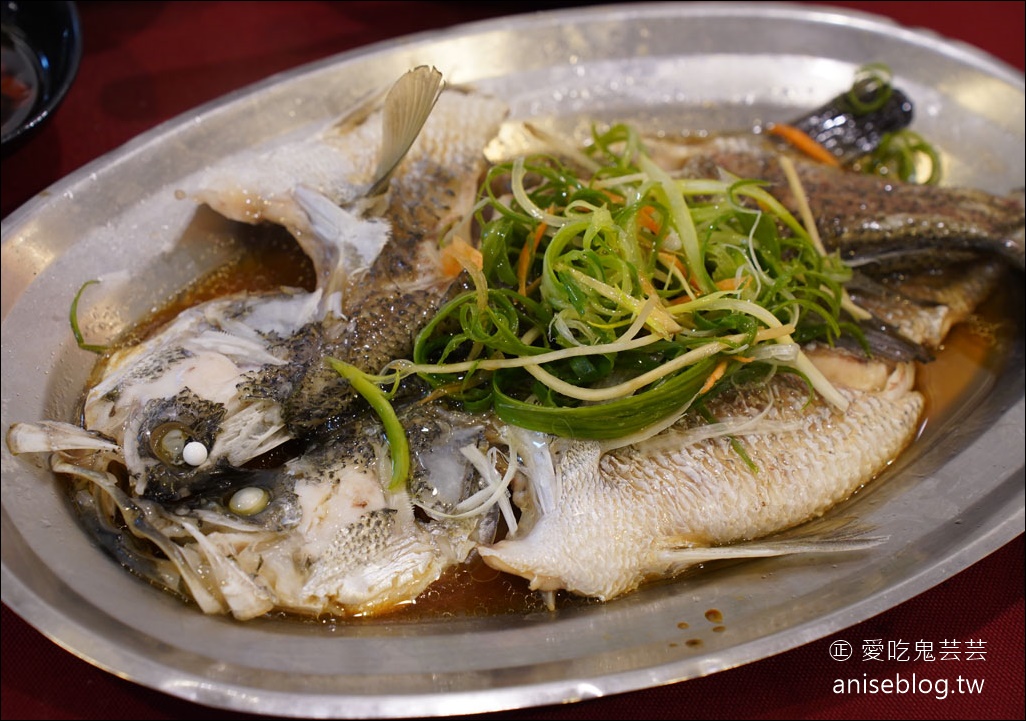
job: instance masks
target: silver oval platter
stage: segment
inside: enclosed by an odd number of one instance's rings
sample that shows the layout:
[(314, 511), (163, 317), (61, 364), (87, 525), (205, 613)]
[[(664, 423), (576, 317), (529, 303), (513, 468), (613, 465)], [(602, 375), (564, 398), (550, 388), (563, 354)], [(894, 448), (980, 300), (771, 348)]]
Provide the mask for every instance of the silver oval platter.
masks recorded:
[[(456, 715), (561, 703), (688, 680), (764, 658), (861, 622), (922, 592), (1024, 533), (1024, 369), (1022, 299), (1015, 331), (1002, 361), (977, 374), (962, 391), (960, 412), (931, 421), (914, 449), (844, 509), (890, 538), (872, 551), (827, 560), (805, 556), (736, 563), (642, 590), (615, 602), (537, 613), (388, 624), (302, 624), (262, 619), (245, 623), (203, 615), (127, 573), (88, 539), (51, 474), (3, 451), (2, 601), (55, 642), (103, 669), (153, 689), (212, 707), (280, 716), (363, 718)], [(11, 215), (2, 228), (3, 428), (18, 420), (70, 419), (94, 359), (77, 347), (68, 326), (68, 303), (85, 280), (101, 276), (133, 278), (96, 289), (82, 320), (93, 333), (111, 336), (234, 251), (226, 226), (175, 195), (191, 175), (217, 160), (335, 115), (417, 64), (435, 64), (451, 83), (469, 83), (508, 100), (516, 118), (532, 117), (578, 135), (592, 118), (700, 131), (749, 128), (763, 120), (793, 117), (848, 88), (856, 69), (867, 61), (884, 60), (918, 108), (914, 128), (943, 151), (947, 181), (1002, 193), (1024, 184), (1024, 77), (978, 51), (855, 12), (762, 3), (635, 3), (520, 16), (468, 25), (371, 46), (273, 77), (164, 124), (59, 182)], [(667, 643), (681, 621), (712, 607), (730, 619), (731, 634), (704, 634), (700, 647)]]

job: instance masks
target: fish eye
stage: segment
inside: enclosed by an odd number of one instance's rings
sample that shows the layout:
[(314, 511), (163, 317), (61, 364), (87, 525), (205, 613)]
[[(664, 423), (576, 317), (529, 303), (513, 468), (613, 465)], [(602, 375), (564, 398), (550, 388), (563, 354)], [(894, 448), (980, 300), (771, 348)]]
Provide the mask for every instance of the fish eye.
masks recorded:
[(229, 507), (231, 511), (239, 515), (247, 516), (256, 514), (264, 510), (268, 505), (270, 498), (270, 494), (266, 489), (254, 486), (250, 486), (239, 490), (233, 494), (229, 502)]
[(160, 425), (152, 430), (149, 436), (149, 445), (154, 456), (167, 465), (178, 466), (184, 465), (197, 466), (206, 460), (207, 450), (205, 446), (195, 439), (195, 433), (185, 424), (175, 421), (170, 421)]
[(186, 443), (182, 451), (182, 457), (185, 462), (191, 466), (195, 467), (200, 465), (205, 462), (208, 456), (208, 450), (200, 441), (191, 441)]

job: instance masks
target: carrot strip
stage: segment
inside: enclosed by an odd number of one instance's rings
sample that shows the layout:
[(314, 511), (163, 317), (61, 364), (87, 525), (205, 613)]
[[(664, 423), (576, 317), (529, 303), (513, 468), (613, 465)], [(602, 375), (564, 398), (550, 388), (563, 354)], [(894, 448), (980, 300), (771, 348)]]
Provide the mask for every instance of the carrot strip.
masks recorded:
[(727, 365), (727, 360), (721, 360), (714, 370), (709, 375), (701, 389), (699, 390), (698, 395), (701, 395), (709, 391), (718, 380), (724, 375)]
[(531, 261), (534, 256), (547, 229), (547, 223), (540, 223), (532, 236), (530, 244), (526, 242), (522, 248), (517, 263), (518, 290), (520, 294), (526, 296), (528, 284), (527, 277)]
[(483, 257), (480, 251), (462, 239), (458, 237), (441, 249), (441, 265), (443, 273), (449, 277), (456, 277), (464, 269), (464, 265), (480, 270), (483, 266)]
[(831, 167), (840, 167), (840, 161), (827, 149), (803, 131), (794, 126), (786, 124), (772, 124), (767, 127), (767, 132), (783, 139), (808, 156)]
[(618, 203), (623, 203), (625, 199), (623, 196), (614, 192), (610, 189), (606, 188), (607, 189), (601, 189), (600, 193), (601, 192), (609, 198), (611, 202)]
[(640, 225), (650, 231), (654, 234), (658, 234), (661, 226), (657, 220), (653, 217), (654, 209), (652, 206), (645, 206), (638, 212), (638, 221)]
[[(693, 273), (688, 269), (680, 258), (672, 253), (660, 252), (659, 255), (660, 259), (668, 266), (672, 264), (680, 273), (685, 282), (699, 295), (702, 295), (698, 282)], [(668, 302), (672, 305), (686, 302), (691, 299), (686, 294)]]
[(746, 287), (750, 284), (751, 276), (742, 276), (740, 283), (738, 283), (737, 277), (731, 277), (720, 280), (715, 283), (716, 287), (720, 290), (727, 291), (731, 291)]

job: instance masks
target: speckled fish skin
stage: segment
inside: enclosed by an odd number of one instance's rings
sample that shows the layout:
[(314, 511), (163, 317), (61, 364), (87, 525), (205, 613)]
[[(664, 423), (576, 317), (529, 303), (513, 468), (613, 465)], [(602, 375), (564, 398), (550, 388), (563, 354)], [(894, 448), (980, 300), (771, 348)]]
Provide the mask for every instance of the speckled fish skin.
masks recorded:
[(1021, 188), (1002, 196), (973, 188), (915, 184), (830, 167), (802, 157), (761, 136), (755, 134), (718, 137), (707, 142), (674, 146), (668, 142), (653, 142), (654, 153), (663, 165), (682, 177), (716, 177), (721, 169), (743, 178), (755, 178), (769, 182), (767, 189), (792, 211), (796, 207), (778, 159), (782, 153), (792, 157), (826, 249), (838, 251), (852, 266), (890, 270), (903, 267), (934, 266), (942, 256), (954, 262), (975, 258), (981, 251), (999, 256), (1021, 271), (1026, 265), (1024, 250), (1024, 197)]
[[(759, 472), (753, 473), (725, 438), (683, 444), (678, 427), (641, 444), (603, 454), (599, 443), (571, 440), (560, 446), (555, 465), (560, 495), (554, 510), (542, 514), (524, 490), (514, 498), (522, 511), (521, 530), (513, 537), (478, 550), (488, 566), (528, 578), (531, 588), (542, 591), (564, 590), (602, 600), (611, 600), (653, 580), (670, 578), (705, 560), (732, 555), (708, 552), (724, 545), (738, 557), (798, 551), (798, 547), (747, 552), (744, 543), (786, 529), (821, 515), (878, 475), (914, 439), (924, 402), (921, 394), (910, 389), (914, 373), (909, 365), (898, 366), (883, 389), (873, 391), (843, 390), (851, 405), (844, 415), (818, 400), (807, 406), (807, 389), (781, 377), (770, 385), (775, 399), (765, 421), (776, 425), (776, 432), (737, 433)], [(738, 393), (712, 402), (712, 412), (720, 419), (749, 417), (768, 404), (768, 391)]]
[[(295, 362), (304, 345), (291, 342), (319, 318), (320, 292), (288, 292), (249, 294), (210, 301), (182, 312), (160, 332), (137, 345), (116, 351), (108, 357), (98, 381), (88, 389), (83, 405), (83, 432), (117, 441), (130, 485), (136, 495), (172, 501), (190, 494), (193, 486), (228, 467), (239, 467), (292, 439), (284, 426), (278, 401), (248, 387), (253, 378)], [(180, 426), (207, 449), (206, 459), (197, 465), (175, 461), (161, 450), (159, 435), (174, 424)]]
[(876, 280), (857, 274), (854, 280), (846, 286), (850, 297), (855, 303), (895, 329), (904, 337), (930, 351), (938, 350), (952, 327), (971, 318), (977, 306), (986, 300), (1011, 273), (1004, 262), (996, 258), (982, 258), (959, 264), (947, 264), (932, 271), (913, 274), (886, 275)]
[[(290, 389), (281, 396), (284, 423), (292, 435), (301, 436), (345, 421), (366, 408), (361, 399), (322, 359), (329, 356), (349, 363), (364, 371), (375, 374), (391, 359), (408, 356), (416, 333), (445, 299), (460, 288), (453, 277), (442, 271), (438, 248), (440, 236), (471, 209), (486, 162), (483, 151), (509, 110), (502, 101), (461, 88), (445, 88), (419, 136), (390, 181), (387, 195), (375, 204), (365, 203), (359, 194), (373, 182), (375, 154), (380, 142), (373, 134), (378, 113), (361, 111), (312, 135), (239, 156), (231, 164), (203, 174), (192, 195), (228, 217), (248, 223), (272, 222), (286, 226), (317, 264), (330, 267), (338, 258), (321, 247), (336, 245), (323, 238), (324, 234), (353, 234), (353, 215), (368, 214), (387, 223), (387, 239), (367, 266), (346, 274), (345, 280), (324, 282), (326, 298), (333, 297), (336, 307), (315, 332), (321, 351), (306, 364), (292, 363), (285, 371), (275, 370), (264, 386)], [(319, 223), (309, 204), (311, 194), (329, 203)], [(332, 206), (355, 206), (354, 213)], [(304, 193), (293, 192), (300, 181)]]
[[(445, 300), (464, 289), (463, 281), (442, 272), (437, 243), (442, 233), (473, 206), (486, 161), (481, 150), (496, 131), (506, 109), (493, 101), (460, 101), (464, 106), (458, 120), (451, 113), (439, 116), (447, 125), (435, 128), (433, 115), (413, 151), (403, 164), (407, 171), (393, 176), (385, 215), (392, 226), (391, 238), (373, 264), (345, 294), (342, 301), (342, 318), (326, 331), (325, 354), (347, 362), (366, 372), (377, 373), (390, 360), (411, 355), (414, 337)], [(359, 402), (339, 375), (323, 364), (315, 364), (303, 376), (285, 405), (286, 421), (295, 434), (307, 433), (335, 417), (345, 418)], [(443, 94), (436, 112), (447, 110)]]
[[(404, 143), (385, 142), (379, 113), (371, 105), (320, 134), (282, 139), (276, 146), (244, 153), (187, 181), (186, 194), (241, 222), (278, 223), (289, 229), (314, 262), (318, 287), (235, 295), (203, 303), (183, 312), (142, 343), (112, 353), (85, 399), (82, 425), (50, 421), (13, 424), (7, 435), (8, 448), (76, 479), (76, 500), (114, 556), (157, 584), (178, 588), (179, 578), (202, 609), (249, 618), (273, 609), (315, 613), (374, 613), (409, 599), (468, 551), (473, 523), (425, 525), (414, 516), (410, 499), (383, 488), (379, 445), (344, 443), (334, 428), (330, 446), (313, 446), (278, 473), (251, 473), (242, 467), (271, 453), (297, 453), (313, 440), (302, 436), (337, 412), (347, 393), (320, 398), (338, 388), (307, 382), (325, 368), (336, 383), (341, 378), (324, 363), (328, 354), (368, 366), (403, 353), (420, 315), (404, 325), (382, 312), (385, 297), (398, 306), (423, 298), (421, 316), (455, 280), (441, 270), (437, 248), (442, 230), (472, 208), (485, 145), (508, 110), (500, 100), (454, 89), (417, 106), (434, 110), (407, 154)], [(350, 511), (329, 524), (310, 520), (314, 511), (290, 500), (304, 486), (342, 500), (320, 499)], [(247, 484), (273, 492), (267, 510), (252, 517), (229, 508), (227, 498)], [(375, 166), (381, 145), (398, 147), (402, 162), (386, 175), (390, 185), (382, 194)], [(180, 432), (204, 446), (205, 457), (194, 463), (160, 440)], [(166, 564), (137, 549), (119, 523), (123, 523), (166, 555)], [(263, 543), (282, 552), (249, 552), (255, 566), (244, 564), (242, 548)], [(378, 354), (364, 358), (348, 347), (359, 340)]]

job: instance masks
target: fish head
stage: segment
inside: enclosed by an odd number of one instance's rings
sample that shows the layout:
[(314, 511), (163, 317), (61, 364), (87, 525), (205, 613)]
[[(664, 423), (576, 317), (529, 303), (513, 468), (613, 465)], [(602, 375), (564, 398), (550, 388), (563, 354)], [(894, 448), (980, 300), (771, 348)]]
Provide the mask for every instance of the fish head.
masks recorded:
[(203, 434), (203, 404), (151, 402), (136, 435), (149, 482), (141, 495), (109, 474), (95, 473), (69, 463), (54, 468), (80, 477), (92, 491), (77, 494), (77, 503), (108, 552), (139, 575), (198, 604), (206, 613), (229, 613), (244, 620), (275, 610), (309, 616), (328, 614), (347, 616), (376, 614), (412, 602), (447, 569), (466, 560), (478, 543), (495, 539), (499, 513), (494, 499), (505, 492), (497, 472), (486, 469), (469, 449), (486, 449), (487, 426), (479, 419), (427, 404), (401, 408), (397, 415), (409, 438), (411, 469), (406, 485), (391, 483), (389, 448), (381, 423), (370, 413), (315, 439), (292, 442), (259, 464), (239, 469), (220, 462), (209, 468), (186, 469), (177, 457), (157, 458), (168, 449), (152, 449), (161, 433), (169, 436), (185, 428)]
[(316, 311), (317, 294), (285, 293), (227, 299), (190, 308), (142, 343), (111, 353), (100, 368), (97, 382), (88, 390), (83, 407), (84, 431), (115, 441), (121, 449), (116, 461), (123, 465), (134, 495), (164, 502), (175, 501), (208, 484), (208, 476), (243, 466), (291, 440), (281, 420), (279, 395), (289, 384), (284, 369), (307, 361), (301, 354), (317, 344), (297, 342), (317, 326), (308, 322)]

